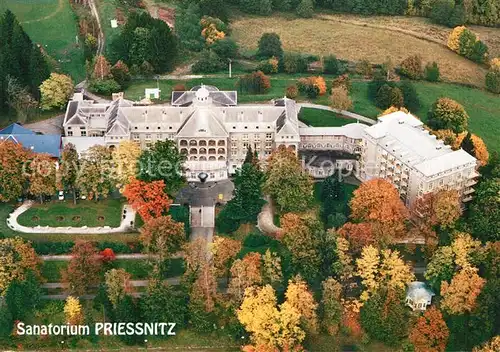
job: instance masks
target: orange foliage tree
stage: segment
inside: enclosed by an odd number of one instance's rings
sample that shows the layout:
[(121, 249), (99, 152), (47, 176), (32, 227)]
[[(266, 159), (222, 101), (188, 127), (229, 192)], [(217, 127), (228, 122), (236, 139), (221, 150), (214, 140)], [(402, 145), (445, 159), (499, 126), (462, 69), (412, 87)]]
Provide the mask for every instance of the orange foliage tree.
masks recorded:
[(404, 221), (409, 217), (409, 213), (400, 198), (398, 192), (394, 186), (387, 181), (380, 179), (373, 179), (362, 183), (358, 189), (354, 191), (350, 204), (351, 210), (351, 216), (354, 220), (362, 222), (368, 222), (373, 224), (373, 230), (377, 240), (390, 240), (394, 237), (404, 235), (405, 226)]
[(103, 55), (98, 55), (95, 60), (94, 69), (92, 75), (93, 78), (103, 80), (111, 77), (112, 76), (111, 71), (111, 65)]
[(252, 286), (262, 284), (262, 279), (261, 268), (262, 266), (260, 253), (253, 252), (247, 254), (243, 259), (239, 259), (234, 262), (231, 268), (231, 280), (228, 288), (228, 292), (236, 302), (240, 303), (243, 298), (246, 289)]
[(338, 234), (346, 238), (349, 242), (351, 246), (350, 247), (356, 252), (361, 250), (364, 246), (375, 243), (375, 239), (373, 234), (372, 227), (370, 223), (352, 223), (348, 222), (341, 227), (338, 231)]
[(157, 181), (147, 182), (134, 179), (125, 187), (124, 194), (128, 202), (138, 213), (145, 222), (162, 215), (168, 212), (169, 208), (172, 203), (165, 191), (165, 185), (163, 180)]
[(440, 293), (442, 297), (441, 305), (442, 309), (451, 314), (462, 314), (466, 312), (470, 312), (476, 307), (476, 300), (480, 293), (486, 281), (477, 274), (478, 269), (470, 266), (466, 266), (454, 276), (450, 283), (443, 280)]
[(487, 149), (486, 145), (482, 139), (476, 135), (472, 133), (471, 138), (471, 139), (473, 147), (473, 151), (474, 155), (479, 161), (482, 167), (488, 163), (489, 157), (489, 153)]
[(6, 202), (17, 198), (22, 194), (24, 183), (26, 178), (23, 172), (23, 168), (28, 158), (30, 153), (20, 145), (9, 140), (0, 142), (0, 201)]
[(116, 258), (116, 256), (112, 248), (106, 248), (99, 253), (102, 261), (104, 263), (108, 263), (114, 261)]
[(160, 263), (167, 258), (168, 254), (174, 253), (181, 249), (182, 244), (185, 242), (186, 238), (184, 228), (184, 224), (179, 222), (174, 221), (170, 215), (166, 216), (163, 216), (149, 220), (141, 229), (141, 232), (139, 238), (143, 244), (147, 252), (157, 255)]
[(97, 248), (90, 241), (80, 241), (82, 240), (76, 242), (71, 252), (71, 259), (66, 269), (62, 271), (62, 281), (68, 284), (68, 288), (71, 293), (80, 296), (87, 292), (90, 287), (99, 284), (100, 280), (100, 272), (102, 267), (102, 263), (99, 256)]
[(436, 307), (432, 306), (421, 316), (418, 319), (412, 330), (410, 331), (409, 338), (414, 347), (416, 352), (444, 352), (445, 350), (449, 335), (449, 331), (441, 313)]
[(217, 276), (222, 276), (227, 275), (230, 268), (236, 255), (241, 251), (242, 245), (241, 241), (233, 239), (226, 237), (219, 236), (215, 236), (214, 241), (212, 246), (212, 250), (214, 265), (217, 271)]

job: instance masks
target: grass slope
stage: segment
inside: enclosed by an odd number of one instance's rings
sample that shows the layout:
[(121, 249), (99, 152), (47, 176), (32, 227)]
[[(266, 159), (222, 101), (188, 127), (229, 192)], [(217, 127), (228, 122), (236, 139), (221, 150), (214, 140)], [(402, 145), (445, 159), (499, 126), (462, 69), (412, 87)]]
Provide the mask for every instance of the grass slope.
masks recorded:
[(41, 44), (46, 52), (54, 59), (55, 59), (63, 72), (71, 75), (73, 79), (76, 83), (81, 81), (85, 75), (83, 53), (83, 48), (76, 44), (77, 28), (77, 22), (68, 0), (2, 0), (0, 3), (0, 12), (10, 9), (17, 17), (19, 21), (32, 40), (33, 42)]
[(343, 126), (350, 123), (355, 123), (356, 121), (352, 119), (342, 117), (330, 111), (313, 109), (311, 108), (301, 108), (298, 119), (310, 126), (317, 127), (338, 127)]
[[(74, 227), (83, 226), (93, 227), (102, 226), (118, 227), (120, 225), (121, 217), (122, 200), (108, 199), (97, 202), (91, 201), (79, 201), (75, 206), (71, 200), (63, 201), (55, 201), (43, 204), (36, 204), (18, 217), (18, 221), (21, 225), (28, 226), (34, 226), (38, 225), (43, 226), (59, 227), (74, 226)], [(64, 217), (61, 221), (57, 217)], [(104, 217), (100, 221), (98, 217)], [(33, 218), (38, 217), (38, 219)]]
[(386, 29), (371, 28), (349, 23), (342, 23), (324, 16), (310, 19), (303, 19), (282, 15), (276, 15), (268, 17), (262, 17), (246, 16), (235, 18), (231, 24), (232, 36), (241, 46), (243, 50), (252, 51), (256, 49), (259, 38), (266, 32), (275, 32), (280, 35), (285, 50), (313, 54), (323, 55), (334, 54), (343, 59), (353, 61), (366, 59), (373, 63), (383, 63), (389, 56), (394, 63), (398, 63), (408, 56), (417, 54), (422, 56), (424, 63), (435, 61), (440, 65), (442, 78), (447, 81), (466, 83), (480, 87), (484, 86), (485, 69), (449, 50), (443, 45), (416, 38), (410, 35)]

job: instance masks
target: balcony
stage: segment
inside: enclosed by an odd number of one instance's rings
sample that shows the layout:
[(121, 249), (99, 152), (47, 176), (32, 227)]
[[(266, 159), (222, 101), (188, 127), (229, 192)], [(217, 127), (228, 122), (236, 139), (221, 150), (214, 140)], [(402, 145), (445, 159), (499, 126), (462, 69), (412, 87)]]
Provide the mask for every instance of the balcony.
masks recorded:
[(470, 194), (476, 191), (472, 188), (469, 188), (465, 190), (464, 193), (466, 195)]
[(464, 184), (468, 187), (470, 187), (476, 184), (477, 182), (476, 180), (472, 179), (470, 180), (469, 180)]
[(464, 197), (462, 201), (463, 202), (467, 202), (472, 200), (474, 198), (471, 196), (467, 196), (469, 197)]

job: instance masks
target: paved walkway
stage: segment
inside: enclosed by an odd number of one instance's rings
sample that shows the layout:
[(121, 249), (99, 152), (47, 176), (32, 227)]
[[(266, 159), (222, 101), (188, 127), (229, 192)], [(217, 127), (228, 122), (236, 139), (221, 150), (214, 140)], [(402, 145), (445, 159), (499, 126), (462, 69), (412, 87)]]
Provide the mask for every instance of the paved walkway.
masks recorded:
[(63, 130), (63, 125), (64, 115), (58, 115), (58, 116), (48, 119), (36, 122), (23, 125), (23, 127), (30, 129), (36, 132), (39, 132), (45, 134), (62, 134)]
[[(141, 260), (151, 258), (156, 256), (142, 253), (131, 253), (129, 254), (116, 254), (116, 259), (125, 260)], [(68, 254), (61, 255), (44, 255), (38, 256), (44, 261), (68, 261), (72, 259), (72, 255)], [(174, 259), (181, 258), (184, 256), (183, 252), (177, 252), (168, 258)]]
[(20, 225), (17, 221), (18, 216), (28, 210), (32, 206), (33, 202), (31, 201), (26, 201), (19, 207), (10, 214), (7, 220), (7, 224), (9, 228), (15, 231), (23, 233), (29, 233), (42, 234), (47, 233), (54, 234), (54, 233), (61, 234), (103, 234), (128, 232), (134, 230), (135, 212), (130, 205), (124, 205), (122, 212), (122, 219), (119, 227), (110, 228), (110, 226), (96, 227), (89, 227), (85, 226), (81, 227), (55, 227), (43, 226), (29, 227)]
[(272, 199), (268, 196), (266, 196), (265, 199), (267, 202), (263, 207), (257, 218), (257, 228), (264, 233), (269, 235), (273, 235), (282, 229), (278, 227), (274, 224), (274, 218), (273, 213), (274, 215)]
[(309, 108), (330, 111), (339, 114), (345, 117), (365, 122), (366, 123), (372, 125), (376, 123), (376, 120), (371, 119), (358, 114), (353, 113), (348, 111), (341, 110), (332, 108), (328, 106), (318, 104), (308, 103), (297, 103), (299, 104), (296, 104), (302, 108)]

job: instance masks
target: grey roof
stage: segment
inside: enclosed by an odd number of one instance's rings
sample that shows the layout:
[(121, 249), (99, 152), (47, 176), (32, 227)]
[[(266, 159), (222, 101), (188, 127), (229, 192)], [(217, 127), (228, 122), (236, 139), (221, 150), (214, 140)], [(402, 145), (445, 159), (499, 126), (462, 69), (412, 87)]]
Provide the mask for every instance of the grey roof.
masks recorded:
[(361, 139), (364, 131), (368, 126), (361, 123), (352, 123), (339, 127), (308, 127), (300, 128), (300, 136), (320, 136), (324, 135), (329, 136), (337, 136), (341, 135), (345, 136), (349, 138), (357, 139)]
[(187, 118), (181, 127), (178, 133), (178, 137), (199, 137), (203, 136), (222, 137), (227, 137), (228, 133), (212, 111), (208, 108), (198, 108)]
[(414, 302), (427, 301), (425, 302), (430, 301), (435, 294), (424, 282), (415, 281), (408, 284), (408, 286), (406, 294), (407, 298), (411, 298)]
[(171, 104), (175, 106), (188, 106), (192, 104), (196, 97), (196, 93), (198, 89), (203, 88), (207, 89), (209, 93), (209, 98), (211, 98), (213, 103), (217, 105), (228, 106), (233, 106), (237, 105), (237, 91), (220, 91), (216, 88), (211, 86), (197, 86), (188, 91), (181, 92), (179, 91), (172, 91), (172, 97)]

